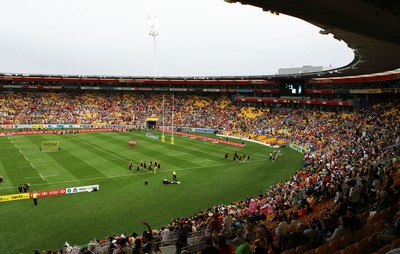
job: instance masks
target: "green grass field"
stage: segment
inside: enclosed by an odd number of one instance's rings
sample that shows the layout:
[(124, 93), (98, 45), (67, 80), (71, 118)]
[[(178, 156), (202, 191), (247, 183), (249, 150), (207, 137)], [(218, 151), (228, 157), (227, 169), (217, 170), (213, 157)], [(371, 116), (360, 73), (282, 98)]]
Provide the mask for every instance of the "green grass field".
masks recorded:
[[(281, 149), (282, 156), (273, 163), (266, 158), (271, 148), (248, 142), (245, 148), (238, 148), (231, 146), (186, 138), (174, 134), (175, 144), (170, 143), (170, 134), (166, 135), (166, 143), (145, 137), (145, 131), (140, 132), (116, 132), (56, 135), (55, 134), (0, 137), (0, 173), (4, 178), (4, 184), (0, 186), (0, 195), (16, 194), (18, 184), (27, 182), (31, 183), (31, 191), (99, 184), (101, 189), (96, 192), (40, 198), (36, 207), (31, 199), (0, 203), (0, 234), (1, 240), (0, 253), (33, 253), (33, 249), (54, 249), (60, 247), (66, 240), (71, 244), (83, 244), (94, 238), (101, 239), (115, 233), (123, 233), (142, 232), (146, 227), (142, 224), (145, 220), (157, 229), (178, 217), (188, 217), (215, 204), (228, 203), (245, 199), (247, 195), (256, 196), (260, 190), (264, 191), (277, 181), (286, 179), (302, 166), (302, 154), (288, 148)], [(128, 171), (128, 160), (136, 162), (142, 160), (158, 160), (161, 164), (161, 169), (156, 175), (142, 169), (137, 174), (135, 165), (133, 173)], [(52, 140), (60, 141), (61, 151), (53, 153), (44, 153), (40, 151), (41, 141)], [(250, 154), (250, 160), (233, 162), (232, 157), (234, 152)], [(176, 172), (181, 184), (162, 185), (162, 179), (172, 180), (172, 171)], [(132, 148), (126, 144), (133, 136), (139, 144)], [(229, 152), (229, 159), (224, 159), (224, 152)], [(148, 186), (143, 183), (148, 180)]]

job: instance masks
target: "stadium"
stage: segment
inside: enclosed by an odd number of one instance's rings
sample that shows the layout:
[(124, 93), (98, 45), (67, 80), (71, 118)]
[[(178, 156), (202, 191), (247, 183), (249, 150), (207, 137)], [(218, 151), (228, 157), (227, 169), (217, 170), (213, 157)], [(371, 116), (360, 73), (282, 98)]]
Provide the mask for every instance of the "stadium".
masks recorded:
[(300, 71), (277, 75), (176, 77), (130, 76), (92, 76), (0, 73), (1, 128), (0, 199), (2, 214), (0, 220), (2, 241), (0, 253), (138, 253), (205, 253), (212, 250), (222, 254), (237, 253), (386, 253), (400, 248), (398, 201), (400, 197), (399, 166), (399, 143), (400, 35), (400, 6), (398, 1), (346, 1), (329, 3), (309, 0), (303, 1), (231, 1), (226, 2), (260, 7), (266, 13), (285, 14), (302, 19), (321, 28), (321, 35), (331, 34), (354, 51), (354, 60), (346, 66), (327, 70)]

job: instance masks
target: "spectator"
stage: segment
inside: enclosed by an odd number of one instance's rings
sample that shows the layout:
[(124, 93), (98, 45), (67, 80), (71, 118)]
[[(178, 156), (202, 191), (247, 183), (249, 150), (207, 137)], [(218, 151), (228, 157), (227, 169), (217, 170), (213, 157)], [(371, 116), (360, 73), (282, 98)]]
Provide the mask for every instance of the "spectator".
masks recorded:
[(256, 239), (252, 242), (250, 250), (251, 248), (255, 254), (268, 254), (270, 244), (267, 239), (267, 234), (266, 230), (262, 227), (257, 227), (255, 231), (256, 233)]
[(310, 249), (311, 248), (315, 248), (320, 245), (321, 241), (321, 235), (319, 231), (317, 230), (318, 224), (318, 223), (317, 219), (313, 218), (311, 218), (308, 224), (309, 228), (304, 230), (304, 234), (308, 239)]
[(142, 242), (140, 238), (136, 238), (134, 242), (134, 245), (133, 254), (144, 254), (142, 247)]
[(182, 248), (188, 245), (187, 239), (188, 237), (188, 233), (190, 230), (190, 226), (186, 224), (180, 223), (178, 230), (178, 235), (176, 243), (176, 254), (180, 254), (182, 250)]
[(113, 254), (133, 254), (132, 248), (128, 246), (127, 245), (127, 239), (124, 237), (120, 237), (116, 242), (116, 248), (113, 252)]
[[(201, 250), (201, 254), (219, 254), (219, 253), (218, 249), (214, 246), (212, 238), (208, 237), (206, 240), (206, 246), (205, 248)], [(251, 253), (246, 253), (249, 254)]]
[(235, 250), (233, 246), (227, 243), (227, 238), (226, 240), (225, 236), (220, 235), (218, 238), (217, 249), (219, 254), (234, 254), (235, 252)]
[(339, 225), (334, 231), (331, 237), (327, 238), (327, 242), (332, 241), (332, 240), (347, 234), (351, 232), (350, 227), (350, 218), (346, 215), (339, 218)]
[(169, 245), (170, 243), (171, 232), (169, 226), (167, 227), (163, 226), (161, 229), (161, 244), (164, 245)]
[(393, 222), (387, 226), (383, 233), (382, 233), (377, 236), (377, 242), (378, 248), (383, 247), (383, 246), (392, 242), (395, 240), (400, 238), (400, 217), (397, 217), (394, 222)]
[(301, 245), (305, 244), (309, 244), (309, 239), (304, 233), (305, 229), (306, 231), (306, 227), (304, 224), (300, 223), (298, 223), (295, 231), (289, 234), (288, 241), (286, 248), (287, 249), (295, 248)]

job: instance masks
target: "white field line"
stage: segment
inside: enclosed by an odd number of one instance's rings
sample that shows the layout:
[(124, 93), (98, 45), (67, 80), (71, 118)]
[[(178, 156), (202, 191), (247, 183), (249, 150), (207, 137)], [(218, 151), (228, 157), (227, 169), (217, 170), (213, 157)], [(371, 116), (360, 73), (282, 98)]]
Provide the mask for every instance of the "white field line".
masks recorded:
[(32, 168), (36, 170), (36, 168), (31, 162), (16, 145), (9, 137), (7, 137), (14, 146), (26, 160), (30, 165)]

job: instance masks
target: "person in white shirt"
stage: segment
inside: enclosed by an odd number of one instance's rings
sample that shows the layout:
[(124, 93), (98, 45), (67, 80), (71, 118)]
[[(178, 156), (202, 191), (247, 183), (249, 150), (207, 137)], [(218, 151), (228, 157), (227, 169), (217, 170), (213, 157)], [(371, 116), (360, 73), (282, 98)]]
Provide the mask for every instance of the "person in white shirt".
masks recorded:
[(232, 221), (233, 219), (231, 215), (229, 214), (227, 209), (225, 209), (224, 212), (223, 227), (223, 231), (227, 231), (231, 232), (232, 228)]
[(168, 245), (171, 243), (168, 241), (172, 240), (170, 239), (171, 235), (171, 232), (169, 228), (170, 227), (163, 227), (162, 231), (161, 232), (161, 241), (162, 245)]

